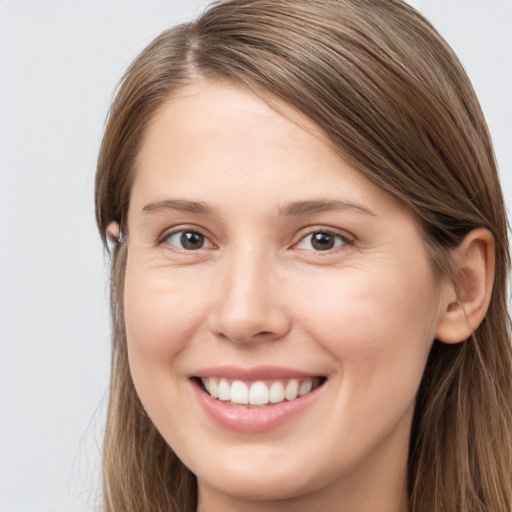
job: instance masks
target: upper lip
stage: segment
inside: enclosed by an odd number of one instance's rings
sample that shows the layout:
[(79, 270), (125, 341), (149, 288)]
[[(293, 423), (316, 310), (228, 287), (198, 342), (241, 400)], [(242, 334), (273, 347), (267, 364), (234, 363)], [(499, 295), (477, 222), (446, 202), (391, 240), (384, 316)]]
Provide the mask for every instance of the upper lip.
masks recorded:
[(199, 370), (192, 375), (192, 377), (202, 378), (211, 377), (222, 377), (230, 379), (246, 381), (269, 380), (273, 380), (291, 378), (308, 378), (321, 377), (322, 375), (296, 369), (274, 366), (241, 367), (233, 366), (220, 366), (216, 367), (210, 367)]

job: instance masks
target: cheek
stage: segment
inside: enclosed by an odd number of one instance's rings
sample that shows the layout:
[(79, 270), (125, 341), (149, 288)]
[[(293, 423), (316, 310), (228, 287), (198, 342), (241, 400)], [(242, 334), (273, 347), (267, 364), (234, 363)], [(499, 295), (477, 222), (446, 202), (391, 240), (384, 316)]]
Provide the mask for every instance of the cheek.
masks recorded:
[[(365, 341), (364, 345), (382, 344), (385, 340), (400, 332), (408, 338), (418, 337), (432, 331), (435, 317), (435, 302), (432, 281), (427, 273), (419, 271), (416, 275), (403, 273), (389, 267), (382, 272), (361, 269), (322, 276), (316, 276), (306, 282), (300, 295), (308, 299), (302, 303), (297, 302), (293, 309), (301, 311), (295, 316), (312, 318), (309, 324), (323, 331), (326, 337), (334, 340), (337, 336), (349, 339), (357, 347), (361, 348), (362, 336)], [(398, 343), (407, 340), (396, 339)]]
[(135, 257), (132, 262), (128, 261), (125, 280), (124, 297), (124, 313), (130, 369), (136, 389), (146, 406), (151, 406), (147, 402), (157, 395), (162, 383), (174, 384), (180, 377), (173, 369), (173, 365), (178, 361), (189, 340), (193, 339), (198, 329), (197, 318), (204, 314), (200, 294), (195, 286), (185, 286), (179, 281), (170, 279), (166, 272), (145, 272), (143, 265), (138, 265)]
[(344, 387), (350, 400), (356, 400), (363, 395), (374, 396), (376, 405), (382, 397), (389, 393), (402, 394), (405, 401), (415, 396), (434, 337), (436, 313), (435, 298), (430, 271), (426, 268), (420, 269), (415, 273), (407, 273), (399, 266), (387, 266), (385, 273), (357, 269), (340, 275), (338, 279), (315, 280), (303, 290), (303, 295), (309, 299), (303, 306), (296, 305), (297, 318), (302, 318), (304, 327), (310, 330), (310, 335), (332, 354), (332, 359), (338, 363), (344, 380)]
[(196, 337), (201, 324), (197, 321), (204, 313), (198, 286), (191, 285), (191, 280), (170, 279), (168, 269), (157, 271), (153, 268), (149, 271), (134, 257), (127, 265), (124, 293), (124, 314), (127, 342), (129, 366), (134, 386), (147, 414), (171, 446), (180, 446), (184, 437), (192, 426), (189, 422), (187, 402), (181, 399), (177, 390), (182, 390), (188, 379), (180, 369), (180, 362), (190, 345), (190, 341)]
[(326, 280), (323, 284), (317, 280), (311, 288), (304, 290), (304, 296), (308, 297), (307, 306), (300, 311), (305, 325), (310, 331), (310, 335), (330, 353), (331, 359), (337, 366), (331, 385), (337, 390), (336, 397), (332, 403), (332, 424), (337, 426), (334, 432), (343, 432), (344, 445), (354, 448), (354, 457), (370, 452), (393, 431), (406, 438), (409, 432), (416, 395), (433, 339), (435, 312), (432, 284), (428, 274), (401, 277), (401, 272), (389, 272), (375, 274), (354, 272), (346, 274), (337, 282)]

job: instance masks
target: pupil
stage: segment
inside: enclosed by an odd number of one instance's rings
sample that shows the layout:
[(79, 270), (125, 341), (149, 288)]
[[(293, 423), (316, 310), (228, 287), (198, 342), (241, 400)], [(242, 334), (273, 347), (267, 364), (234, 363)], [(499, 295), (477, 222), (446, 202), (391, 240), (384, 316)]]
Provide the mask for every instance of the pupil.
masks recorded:
[(334, 245), (334, 237), (328, 233), (319, 232), (321, 233), (315, 233), (312, 238), (312, 245), (315, 249), (320, 250), (326, 250), (331, 249)]
[(203, 246), (204, 242), (204, 236), (199, 233), (193, 232), (184, 232), (181, 236), (181, 243), (183, 248), (191, 250), (199, 249)]

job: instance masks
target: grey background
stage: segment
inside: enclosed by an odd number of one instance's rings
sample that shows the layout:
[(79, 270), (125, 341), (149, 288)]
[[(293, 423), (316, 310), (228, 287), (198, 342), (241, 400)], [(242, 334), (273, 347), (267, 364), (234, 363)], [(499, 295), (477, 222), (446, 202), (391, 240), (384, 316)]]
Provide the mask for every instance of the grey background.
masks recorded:
[[(76, 1), (0, 0), (0, 512), (54, 512), (91, 511), (99, 500), (100, 456), (109, 367), (109, 328), (105, 264), (93, 217), (93, 192), (95, 161), (107, 109), (117, 82), (128, 64), (145, 45), (165, 28), (198, 14), (205, 0), (144, 0)], [(512, 80), (512, 0), (418, 0), (410, 2), (429, 18), (458, 53), (473, 82), (490, 126), (508, 204), (512, 197), (512, 101), (510, 95)]]

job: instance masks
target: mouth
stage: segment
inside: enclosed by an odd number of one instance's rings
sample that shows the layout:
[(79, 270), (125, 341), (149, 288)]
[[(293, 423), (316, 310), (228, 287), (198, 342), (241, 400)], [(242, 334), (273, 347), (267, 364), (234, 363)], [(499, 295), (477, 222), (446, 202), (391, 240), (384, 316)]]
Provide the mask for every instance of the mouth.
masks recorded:
[(215, 376), (193, 378), (201, 390), (212, 398), (229, 405), (248, 408), (264, 408), (287, 402), (292, 402), (312, 392), (325, 384), (327, 378), (322, 376), (313, 377), (246, 381)]

